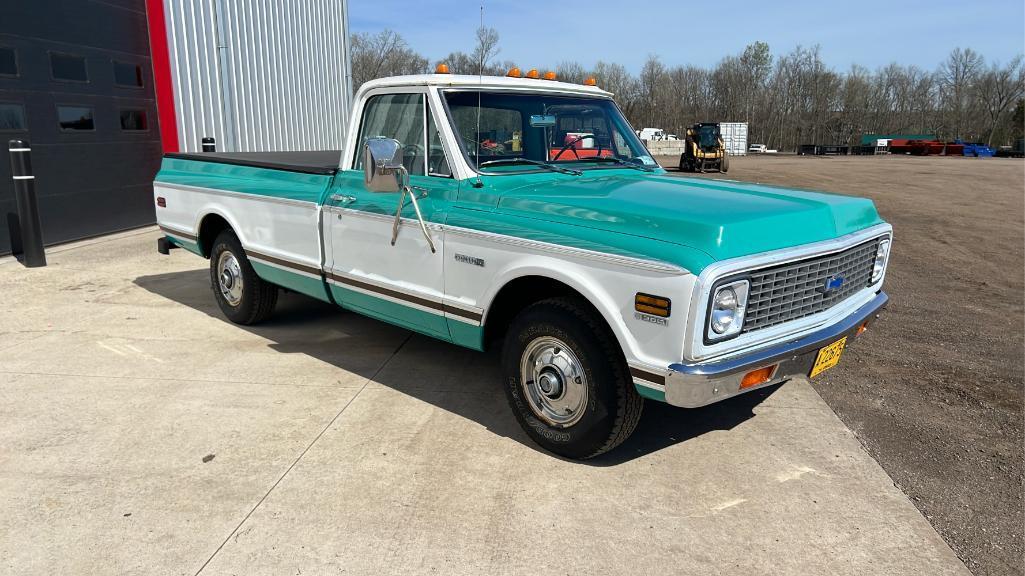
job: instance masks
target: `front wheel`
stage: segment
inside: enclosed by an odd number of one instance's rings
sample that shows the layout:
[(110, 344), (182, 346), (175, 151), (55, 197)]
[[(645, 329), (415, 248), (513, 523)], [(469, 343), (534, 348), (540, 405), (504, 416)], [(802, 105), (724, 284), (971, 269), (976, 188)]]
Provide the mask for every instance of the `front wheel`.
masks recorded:
[(643, 399), (635, 389), (622, 353), (609, 329), (593, 309), (577, 299), (557, 298), (541, 301), (527, 308), (512, 322), (503, 347), (502, 362), (508, 400), (519, 423), (535, 442), (551, 452), (574, 459), (591, 458), (615, 448), (629, 437), (637, 426), (643, 407)]
[(210, 269), (211, 283), (215, 298), (222, 312), (234, 323), (246, 325), (258, 323), (269, 317), (275, 307), (278, 295), (278, 287), (260, 278), (254, 270), (237, 236), (231, 230), (224, 230), (215, 240), (210, 255)]

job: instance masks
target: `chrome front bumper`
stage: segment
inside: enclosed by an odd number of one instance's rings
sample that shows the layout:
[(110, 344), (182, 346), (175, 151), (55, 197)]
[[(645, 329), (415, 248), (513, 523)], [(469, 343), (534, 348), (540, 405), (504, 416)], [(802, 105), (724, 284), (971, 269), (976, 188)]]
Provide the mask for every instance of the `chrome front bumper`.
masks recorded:
[[(874, 298), (838, 323), (794, 339), (785, 341), (748, 353), (726, 359), (687, 364), (679, 363), (670, 365), (665, 388), (666, 401), (672, 405), (691, 408), (707, 405), (739, 394), (784, 381), (796, 376), (808, 376), (820, 349), (846, 336), (855, 337), (862, 326), (874, 321), (887, 303), (889, 297), (883, 292), (879, 292)], [(739, 384), (747, 372), (774, 365), (778, 365), (771, 379), (763, 384), (742, 389)]]

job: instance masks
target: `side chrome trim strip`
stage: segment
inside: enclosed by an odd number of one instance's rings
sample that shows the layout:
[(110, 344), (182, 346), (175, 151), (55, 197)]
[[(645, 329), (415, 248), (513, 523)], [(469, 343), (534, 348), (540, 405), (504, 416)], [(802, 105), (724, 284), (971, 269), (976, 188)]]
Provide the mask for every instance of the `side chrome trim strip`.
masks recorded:
[(162, 224), (158, 224), (158, 226), (165, 234), (178, 237), (193, 242), (198, 242), (198, 237), (194, 234), (170, 227)]
[(244, 248), (246, 253), (250, 258), (281, 267), (304, 273), (304, 274), (311, 275), (321, 278), (321, 271), (315, 267), (310, 265), (280, 258), (275, 256), (268, 255), (248, 248)]
[(382, 286), (346, 275), (330, 269), (326, 274), (329, 281), (348, 287), (357, 288), (363, 291), (409, 303), (436, 313), (450, 314), (479, 325), (483, 317), (483, 312), (467, 309), (441, 301), (434, 300), (406, 292)]
[(237, 198), (248, 200), (255, 200), (284, 205), (315, 209), (319, 205), (314, 201), (308, 201), (257, 194), (216, 189), (190, 185), (154, 181), (154, 187), (166, 188), (189, 192), (195, 192), (228, 197)]

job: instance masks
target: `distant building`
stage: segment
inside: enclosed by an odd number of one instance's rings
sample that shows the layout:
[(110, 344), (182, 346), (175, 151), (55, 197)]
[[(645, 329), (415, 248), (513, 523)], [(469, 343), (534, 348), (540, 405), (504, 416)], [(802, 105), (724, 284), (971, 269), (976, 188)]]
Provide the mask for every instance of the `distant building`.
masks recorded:
[[(53, 244), (153, 223), (151, 183), (164, 151), (199, 151), (203, 136), (215, 137), (218, 150), (249, 151), (293, 149), (340, 149), (351, 99), (345, 0), (327, 0), (299, 5), (288, 2), (254, 3), (243, 0), (117, 0), (105, 2), (36, 0), (0, 2), (0, 141), (30, 140), (45, 244)], [(9, 219), (16, 212), (9, 161), (0, 158), (0, 255), (11, 251)]]

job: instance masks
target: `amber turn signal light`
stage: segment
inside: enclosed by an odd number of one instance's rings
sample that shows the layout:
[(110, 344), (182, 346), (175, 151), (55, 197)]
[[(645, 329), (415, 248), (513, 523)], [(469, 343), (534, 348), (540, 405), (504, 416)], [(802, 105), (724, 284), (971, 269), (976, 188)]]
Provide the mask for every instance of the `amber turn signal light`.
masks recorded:
[(671, 310), (671, 301), (667, 298), (638, 292), (635, 296), (635, 309), (636, 311), (661, 317), (669, 317)]
[(859, 326), (856, 333), (856, 336), (859, 336), (866, 331), (867, 331), (869, 322), (867, 321), (866, 321)]
[(436, 67), (435, 74), (449, 74), (450, 72), (448, 65), (445, 63), (439, 63)]
[(762, 384), (768, 382), (772, 377), (776, 369), (777, 365), (773, 365), (771, 366), (754, 370), (745, 374), (740, 383), (740, 389), (743, 389)]

